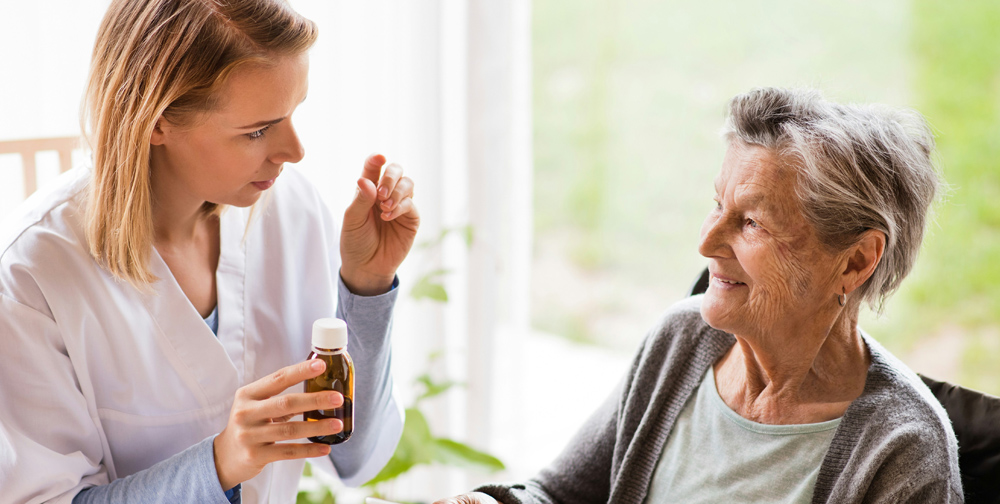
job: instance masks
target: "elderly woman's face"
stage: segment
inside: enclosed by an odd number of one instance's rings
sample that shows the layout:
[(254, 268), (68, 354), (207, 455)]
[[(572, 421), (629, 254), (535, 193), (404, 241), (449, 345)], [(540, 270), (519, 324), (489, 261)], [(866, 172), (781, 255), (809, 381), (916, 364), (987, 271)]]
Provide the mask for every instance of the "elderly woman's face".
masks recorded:
[(739, 335), (767, 333), (785, 327), (792, 329), (825, 311), (834, 310), (838, 257), (826, 251), (800, 211), (794, 192), (795, 172), (781, 166), (776, 157), (766, 149), (734, 141), (728, 149), (719, 175), (715, 182), (717, 205), (703, 223), (699, 252), (709, 259), (710, 283), (702, 305), (703, 318), (713, 327)]

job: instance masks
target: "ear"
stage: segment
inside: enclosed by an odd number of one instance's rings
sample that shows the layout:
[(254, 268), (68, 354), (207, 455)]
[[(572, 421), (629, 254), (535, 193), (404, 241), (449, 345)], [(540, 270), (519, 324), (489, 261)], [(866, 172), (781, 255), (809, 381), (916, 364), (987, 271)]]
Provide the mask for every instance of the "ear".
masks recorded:
[(161, 115), (157, 120), (154, 126), (154, 129), (150, 137), (150, 145), (162, 145), (166, 142), (167, 132), (171, 129), (169, 124)]
[(851, 293), (869, 279), (883, 256), (886, 240), (885, 234), (878, 230), (869, 230), (864, 233), (859, 241), (849, 249), (844, 268), (841, 275), (843, 287), (847, 293)]

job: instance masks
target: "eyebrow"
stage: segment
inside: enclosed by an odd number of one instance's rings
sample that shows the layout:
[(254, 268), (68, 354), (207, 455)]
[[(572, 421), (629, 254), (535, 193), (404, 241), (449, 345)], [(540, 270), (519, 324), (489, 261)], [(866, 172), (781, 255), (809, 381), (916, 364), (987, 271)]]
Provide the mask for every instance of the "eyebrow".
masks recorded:
[(278, 119), (269, 120), (263, 121), (259, 121), (259, 122), (236, 128), (239, 129), (258, 129), (264, 127), (273, 125), (279, 123), (285, 119), (283, 117)]
[[(762, 210), (770, 214), (780, 214), (779, 206), (772, 202), (768, 202), (765, 194), (758, 192), (751, 192), (744, 195), (741, 199), (741, 205), (748, 209), (753, 209)], [(716, 188), (716, 193), (718, 194), (718, 188)]]
[[(236, 129), (258, 129), (264, 127), (273, 125), (279, 123), (285, 119), (284, 117), (276, 119), (261, 121), (245, 126), (239, 127)], [(300, 104), (305, 101), (308, 95), (305, 95), (300, 102)]]

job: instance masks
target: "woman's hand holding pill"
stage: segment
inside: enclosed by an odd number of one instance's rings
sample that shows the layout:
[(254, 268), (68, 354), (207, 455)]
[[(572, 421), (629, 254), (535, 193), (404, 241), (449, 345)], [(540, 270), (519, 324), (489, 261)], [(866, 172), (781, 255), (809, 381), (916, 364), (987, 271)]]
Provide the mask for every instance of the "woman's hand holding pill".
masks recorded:
[(294, 393), (278, 395), (291, 386), (300, 386), (303, 381), (320, 375), (326, 367), (321, 360), (313, 359), (281, 369), (237, 390), (227, 426), (214, 440), (215, 465), (222, 489), (227, 490), (258, 475), (268, 463), (280, 460), (308, 458), (329, 455), (330, 446), (316, 443), (278, 443), (315, 436), (325, 436), (339, 433), (343, 428), (342, 421), (335, 419), (311, 422), (303, 421), (289, 421), (295, 416), (307, 411), (340, 407), (343, 403), (343, 397), (339, 392)]
[(341, 276), (346, 286), (355, 294), (367, 296), (382, 294), (390, 289), (397, 269), (412, 247), (420, 221), (419, 213), (412, 199), (414, 192), (414, 182), (403, 174), (403, 168), (393, 163), (386, 165), (385, 157), (375, 153), (367, 158), (354, 200), (345, 212), (340, 243), (342, 264)]

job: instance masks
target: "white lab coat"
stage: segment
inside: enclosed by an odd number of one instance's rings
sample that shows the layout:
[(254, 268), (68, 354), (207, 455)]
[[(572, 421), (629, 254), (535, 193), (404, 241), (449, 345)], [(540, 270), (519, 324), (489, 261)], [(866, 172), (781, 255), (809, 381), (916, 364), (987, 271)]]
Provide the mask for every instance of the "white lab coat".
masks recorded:
[[(91, 175), (87, 168), (77, 168), (62, 176), (54, 188), (32, 196), (0, 228), (0, 470), (1, 501), (69, 502), (82, 487), (101, 484), (143, 470), (224, 429), (237, 388), (303, 359), (309, 354), (312, 321), (335, 314), (339, 267), (339, 234), (317, 192), (298, 172), (288, 167), (274, 184), (270, 200), (247, 227), (248, 209), (228, 208), (221, 217), (221, 252), (217, 272), (219, 329), (217, 339), (183, 293), (162, 259), (153, 252), (151, 270), (159, 279), (147, 293), (115, 280), (88, 254), (83, 227), (85, 189)], [(294, 502), (304, 461), (286, 461), (269, 464), (260, 475), (243, 483), (243, 502)], [(359, 481), (372, 477), (391, 455), (402, 428), (402, 414), (397, 401), (390, 410), (398, 416), (385, 420), (383, 437)]]

